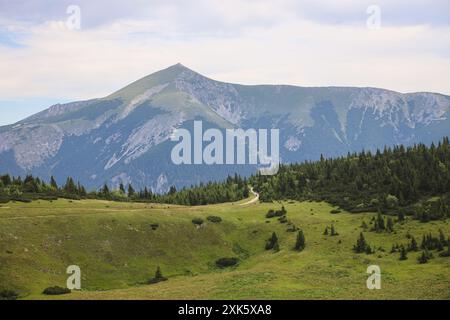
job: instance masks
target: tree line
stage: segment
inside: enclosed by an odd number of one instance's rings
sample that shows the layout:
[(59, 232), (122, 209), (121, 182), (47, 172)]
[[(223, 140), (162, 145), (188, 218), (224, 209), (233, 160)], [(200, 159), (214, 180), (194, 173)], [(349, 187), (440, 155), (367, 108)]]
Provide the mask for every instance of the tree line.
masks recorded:
[(247, 180), (238, 175), (230, 176), (223, 182), (210, 182), (178, 190), (173, 186), (165, 193), (155, 193), (149, 188), (145, 187), (141, 190), (137, 190), (129, 183), (126, 187), (122, 182), (116, 190), (111, 188), (105, 183), (100, 189), (88, 192), (85, 187), (71, 177), (68, 177), (63, 185), (59, 186), (53, 175), (48, 182), (32, 175), (28, 175), (24, 178), (20, 177), (12, 177), (8, 174), (0, 175), (0, 202), (16, 201), (29, 202), (36, 199), (51, 200), (55, 200), (59, 198), (76, 199), (100, 199), (116, 201), (150, 202), (186, 205), (204, 205), (217, 203), (237, 201), (248, 197), (249, 193)]
[[(281, 165), (277, 174), (272, 176), (257, 174), (250, 177), (249, 182), (260, 195), (260, 200), (269, 202), (276, 200), (309, 200), (326, 201), (343, 209), (352, 212), (379, 211), (383, 213), (394, 213), (402, 215), (412, 215), (423, 222), (450, 217), (450, 147), (449, 140), (446, 136), (436, 145), (417, 144), (407, 148), (402, 145), (374, 152), (364, 151), (333, 159), (326, 159), (322, 156), (319, 161), (308, 161), (298, 164)], [(433, 196), (439, 196), (431, 201), (426, 200)]]

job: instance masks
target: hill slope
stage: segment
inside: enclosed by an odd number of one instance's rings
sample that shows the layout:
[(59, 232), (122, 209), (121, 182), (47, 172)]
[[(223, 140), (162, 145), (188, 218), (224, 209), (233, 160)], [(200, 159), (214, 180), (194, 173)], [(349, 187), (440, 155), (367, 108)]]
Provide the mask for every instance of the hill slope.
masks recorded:
[[(426, 264), (418, 264), (417, 259), (421, 252), (409, 252), (407, 261), (399, 261), (399, 253), (390, 253), (392, 244), (408, 244), (407, 234), (414, 236), (419, 242), (423, 234), (431, 232), (435, 237), (440, 230), (450, 235), (450, 225), (444, 221), (422, 223), (408, 219), (402, 223), (395, 223), (393, 233), (378, 233), (365, 231), (361, 227), (362, 222), (370, 223), (373, 213), (352, 214), (346, 213), (330, 214), (331, 206), (320, 202), (285, 202), (288, 221), (303, 229), (306, 239), (306, 249), (301, 252), (292, 251), (297, 233), (286, 231), (289, 226), (274, 219), (264, 217), (269, 209), (279, 209), (281, 204), (258, 204), (240, 205), (232, 203), (199, 207), (166, 206), (146, 204), (117, 203), (89, 200), (77, 201), (59, 200), (52, 203), (44, 201), (29, 203), (9, 203), (0, 205), (0, 289), (5, 288), (19, 290), (24, 298), (103, 299), (119, 298), (124, 299), (285, 299), (368, 299), (414, 299), (421, 298), (450, 299), (450, 258), (442, 258), (433, 250), (434, 257)], [(79, 264), (82, 274), (82, 291), (54, 297), (40, 295), (44, 288), (55, 285), (65, 286), (67, 265)], [(371, 264), (379, 265), (382, 273), (382, 290), (368, 290), (366, 286), (366, 268)], [(375, 255), (357, 254), (351, 251), (360, 231), (364, 231), (367, 240), (376, 250)], [(241, 260), (237, 267), (225, 269), (216, 268), (214, 261), (223, 257), (237, 257)], [(264, 251), (265, 240), (275, 231), (279, 238), (280, 252)], [(161, 266), (163, 275), (169, 277), (168, 281), (153, 285), (143, 284), (153, 276), (156, 266)], [(338, 236), (323, 235), (324, 228), (335, 225)], [(190, 220), (201, 216), (207, 224), (197, 228)], [(220, 216), (223, 222), (213, 223), (205, 219), (210, 215)], [(152, 224), (159, 224), (154, 231)]]

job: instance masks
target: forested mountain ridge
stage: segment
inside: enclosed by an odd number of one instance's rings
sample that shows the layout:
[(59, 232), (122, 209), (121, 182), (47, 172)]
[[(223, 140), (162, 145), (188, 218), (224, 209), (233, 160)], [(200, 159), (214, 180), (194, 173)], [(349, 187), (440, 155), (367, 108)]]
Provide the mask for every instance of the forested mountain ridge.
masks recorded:
[(172, 184), (178, 188), (215, 180), (222, 180), (235, 172), (247, 176), (255, 172), (256, 167), (252, 165), (237, 166), (176, 165), (171, 162), (170, 153), (174, 145), (170, 138), (175, 129), (186, 128), (191, 131), (193, 120), (202, 120), (205, 127), (223, 128), (263, 129), (278, 128), (280, 132), (280, 155), (283, 163), (296, 163), (306, 160), (319, 160), (321, 153), (326, 157), (336, 157), (355, 152), (402, 144), (408, 146), (418, 142), (428, 144), (450, 134), (450, 97), (433, 93), (400, 93), (382, 89), (347, 87), (301, 87), (285, 85), (242, 85), (220, 82), (211, 79), (178, 64), (145, 77), (106, 97), (57, 105), (12, 125), (0, 127), (0, 173), (25, 176), (29, 173), (47, 180), (54, 176), (59, 185), (64, 183), (67, 175), (73, 176), (89, 189), (99, 188), (105, 183), (116, 188), (121, 184), (143, 188), (147, 186), (153, 193), (167, 192)]

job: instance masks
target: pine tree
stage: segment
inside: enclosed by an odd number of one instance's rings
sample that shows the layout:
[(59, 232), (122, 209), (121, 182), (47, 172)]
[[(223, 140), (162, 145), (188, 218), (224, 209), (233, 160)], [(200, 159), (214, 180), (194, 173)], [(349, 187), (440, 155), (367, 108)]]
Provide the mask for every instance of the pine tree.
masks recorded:
[(400, 248), (400, 256), (399, 260), (407, 260), (407, 252), (404, 246), (402, 245)]
[(418, 246), (417, 242), (414, 237), (411, 237), (411, 241), (408, 249), (410, 250), (408, 251), (418, 251)]
[(356, 253), (361, 253), (366, 252), (366, 250), (368, 246), (364, 237), (363, 233), (361, 232), (359, 237), (357, 240), (356, 244), (353, 249)]
[(431, 256), (428, 250), (426, 249), (424, 250), (423, 250), (421, 255), (418, 259), (418, 261), (420, 264), (424, 264), (428, 262), (428, 261), (431, 257)]
[(328, 226), (327, 225), (324, 231), (323, 235), (328, 235), (329, 234), (328, 230)]
[(72, 177), (68, 177), (66, 180), (66, 184), (64, 185), (64, 189), (66, 193), (70, 194), (74, 194), (77, 193), (77, 188)]
[(108, 185), (105, 183), (102, 188), (101, 191), (102, 196), (106, 198), (110, 197), (110, 191)]
[(58, 190), (59, 189), (56, 181), (54, 177), (55, 176), (51, 176), (50, 181), (50, 185), (54, 190)]
[(302, 230), (299, 230), (297, 236), (296, 243), (294, 249), (297, 251), (301, 251), (305, 248), (306, 242), (305, 243), (305, 238), (304, 234)]
[(275, 232), (273, 232), (271, 238), (268, 239), (266, 243), (265, 249), (268, 250), (276, 249), (277, 247), (279, 250), (278, 239), (278, 238)]
[(335, 236), (339, 235), (336, 231), (333, 224), (331, 226), (331, 236)]
[(175, 186), (171, 186), (168, 193), (170, 195), (174, 195), (177, 191), (177, 190)]
[(388, 217), (386, 226), (386, 230), (389, 232), (392, 232), (394, 227), (393, 221), (391, 217)]
[(129, 198), (133, 198), (135, 194), (135, 191), (131, 184), (131, 182), (128, 186), (128, 196)]
[(375, 231), (380, 232), (384, 230), (385, 230), (385, 222), (383, 216), (382, 218), (381, 212), (378, 212), (377, 217), (375, 223)]
[(447, 243), (446, 238), (442, 230), (443, 229), (439, 229), (439, 241), (444, 247)]
[(150, 279), (149, 283), (152, 284), (168, 280), (167, 278), (163, 276), (161, 270), (159, 266), (158, 266), (156, 270), (155, 275), (152, 279)]
[(397, 218), (399, 222), (400, 222), (404, 221), (405, 217), (403, 210), (399, 210), (397, 214)]
[(125, 188), (122, 182), (121, 182), (119, 186), (119, 189), (122, 194), (123, 194), (127, 193), (125, 192)]

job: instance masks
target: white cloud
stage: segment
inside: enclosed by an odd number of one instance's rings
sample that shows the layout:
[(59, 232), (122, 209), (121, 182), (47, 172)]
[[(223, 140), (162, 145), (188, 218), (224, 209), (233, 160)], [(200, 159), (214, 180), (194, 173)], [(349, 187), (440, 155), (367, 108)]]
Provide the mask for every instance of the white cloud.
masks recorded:
[[(420, 91), (432, 91), (450, 94), (450, 84), (447, 77), (450, 72), (450, 26), (414, 25), (399, 26), (385, 25), (379, 30), (368, 30), (365, 25), (365, 9), (361, 14), (362, 23), (337, 24), (311, 20), (292, 9), (295, 2), (290, 1), (276, 2), (250, 1), (237, 8), (237, 0), (215, 2), (198, 1), (183, 10), (173, 5), (158, 5), (152, 13), (152, 19), (116, 19), (100, 26), (84, 29), (79, 32), (66, 30), (63, 22), (51, 22), (35, 25), (9, 24), (10, 28), (21, 30), (23, 47), (15, 48), (0, 46), (0, 92), (0, 97), (4, 100), (31, 97), (63, 97), (67, 99), (84, 99), (104, 96), (145, 75), (179, 62), (207, 76), (223, 81), (252, 84), (277, 83), (311, 86), (333, 85), (382, 87), (403, 92)], [(351, 8), (355, 6), (353, 1), (346, 1), (343, 8)]]

